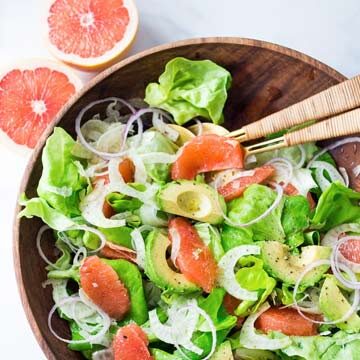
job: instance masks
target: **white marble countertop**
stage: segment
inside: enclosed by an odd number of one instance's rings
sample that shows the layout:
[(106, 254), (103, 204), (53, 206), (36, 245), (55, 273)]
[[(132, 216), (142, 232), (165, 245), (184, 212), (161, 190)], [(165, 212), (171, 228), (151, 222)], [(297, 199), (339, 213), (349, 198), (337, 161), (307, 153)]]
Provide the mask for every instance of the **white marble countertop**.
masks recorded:
[[(360, 47), (358, 41), (358, 21), (360, 13), (360, 2), (356, 0), (339, 1), (335, 0), (303, 0), (299, 2), (284, 0), (254, 0), (250, 1), (240, 0), (145, 0), (137, 0), (140, 16), (140, 28), (137, 39), (131, 53), (135, 53), (155, 45), (187, 38), (205, 36), (238, 36), (265, 40), (287, 46), (303, 52), (326, 63), (347, 76), (352, 76), (360, 72)], [(1, 165), (0, 190), (0, 225), (2, 236), (0, 243), (0, 275), (1, 283), (0, 310), (1, 328), (0, 333), (1, 359), (45, 359), (32, 334), (21, 306), (14, 275), (12, 253), (12, 236), (11, 232), (16, 196), (28, 155), (13, 149), (4, 138), (0, 136), (0, 161)], [(20, 0), (14, 1), (0, 0), (0, 66), (31, 57), (40, 57), (51, 58), (44, 44), (43, 28), (44, 0)], [(84, 79), (88, 79), (92, 75), (82, 74)]]

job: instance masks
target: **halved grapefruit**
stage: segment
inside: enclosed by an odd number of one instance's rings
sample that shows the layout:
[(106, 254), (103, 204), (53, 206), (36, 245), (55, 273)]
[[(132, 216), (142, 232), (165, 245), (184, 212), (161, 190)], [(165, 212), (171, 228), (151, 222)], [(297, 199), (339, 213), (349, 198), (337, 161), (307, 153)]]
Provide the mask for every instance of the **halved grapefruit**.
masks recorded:
[(15, 143), (27, 146), (31, 148), (35, 147), (40, 136), (62, 107), (76, 91), (80, 89), (82, 85), (81, 81), (65, 66), (56, 62), (45, 60), (28, 60), (21, 65), (10, 68), (0, 74), (0, 129), (4, 131)]
[(114, 62), (127, 51), (134, 39), (138, 28), (138, 15), (136, 7), (133, 0), (51, 0), (47, 19), (48, 31), (47, 33), (50, 49), (57, 58), (65, 62), (83, 69), (96, 70), (104, 67)]

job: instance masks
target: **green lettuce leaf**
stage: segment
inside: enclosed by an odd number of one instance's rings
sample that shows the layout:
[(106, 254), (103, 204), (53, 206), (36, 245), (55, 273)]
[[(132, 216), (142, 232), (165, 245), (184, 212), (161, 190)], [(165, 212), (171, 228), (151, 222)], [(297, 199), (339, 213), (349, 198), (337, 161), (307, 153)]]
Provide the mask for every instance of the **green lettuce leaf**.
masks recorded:
[(45, 268), (48, 270), (47, 277), (50, 279), (62, 279), (60, 280), (72, 279), (79, 283), (80, 279), (80, 275), (79, 271), (80, 265), (72, 265), (72, 256), (70, 248), (61, 240), (57, 240), (55, 245), (59, 250), (61, 254), (53, 266), (49, 265)]
[(99, 228), (99, 229), (105, 236), (107, 240), (108, 241), (118, 245), (127, 247), (131, 249), (133, 248), (132, 244), (131, 233), (133, 229), (129, 227), (123, 226), (124, 227), (112, 228)]
[[(331, 336), (309, 336), (305, 337), (291, 336), (290, 338), (293, 344), (283, 349), (278, 353), (294, 358), (308, 360), (308, 359), (331, 360), (335, 359), (338, 360), (344, 360), (357, 359), (360, 352), (360, 334), (355, 334), (351, 335), (342, 330)], [(274, 338), (284, 336), (281, 334), (273, 333)]]
[(237, 228), (224, 224), (222, 228), (221, 235), (221, 239), (222, 245), (225, 251), (227, 251), (237, 246), (250, 244), (254, 242), (253, 237), (253, 233), (251, 229), (247, 228)]
[(213, 226), (207, 223), (196, 223), (194, 226), (200, 237), (203, 241), (210, 249), (216, 261), (219, 261), (220, 259), (224, 254), (224, 250), (221, 243), (221, 239), (220, 234), (216, 227)]
[(303, 232), (307, 228), (309, 227), (310, 221), (310, 207), (307, 199), (304, 196), (298, 195), (296, 196), (286, 196), (283, 210), (281, 219), (283, 228), (286, 236), (286, 239), (285, 243), (289, 245), (292, 250), (296, 248), (305, 242), (305, 238)]
[(214, 324), (217, 331), (226, 329), (230, 329), (235, 326), (237, 321), (237, 317), (229, 315), (223, 306), (223, 300), (226, 293), (224, 289), (220, 288), (216, 288), (205, 298), (199, 296), (198, 303), (200, 308), (207, 312)]
[(62, 231), (67, 229), (76, 224), (72, 220), (63, 214), (59, 211), (51, 207), (44, 199), (40, 198), (33, 198), (28, 200), (24, 194), (22, 194), (19, 201), (20, 205), (24, 206), (24, 209), (20, 212), (18, 216), (21, 217), (31, 218), (35, 216), (41, 218), (43, 222), (47, 224), (50, 227), (55, 230)]
[(306, 198), (300, 195), (296, 196), (286, 196), (282, 215), (281, 220), (285, 235), (289, 235), (297, 232), (305, 230), (309, 226), (310, 220), (310, 207), (308, 202)]
[(159, 83), (150, 83), (146, 89), (145, 101), (151, 106), (161, 108), (171, 113), (174, 118), (175, 122), (181, 125), (197, 116), (201, 116), (212, 121), (216, 124), (223, 123), (223, 117), (222, 112), (227, 96), (227, 91), (230, 87), (231, 83), (231, 75), (227, 70), (209, 60), (194, 61), (179, 57), (173, 59), (167, 63), (164, 73), (159, 78)]
[(330, 185), (322, 194), (317, 205), (312, 221), (312, 226), (319, 228), (321, 228), (324, 232), (338, 225), (346, 223), (360, 222), (360, 208), (359, 204), (360, 198), (360, 193), (348, 188), (337, 182)]
[(72, 154), (72, 149), (76, 141), (63, 129), (56, 127), (52, 135), (48, 138), (42, 154), (42, 158), (43, 172), (38, 185), (37, 192), (39, 197), (47, 201), (53, 208), (70, 217), (80, 215), (79, 204), (81, 194), (85, 192), (88, 185), (87, 180), (79, 174), (78, 168), (74, 162), (77, 160)]
[[(254, 184), (246, 189), (243, 196), (233, 200), (228, 203), (228, 217), (233, 221), (237, 223), (246, 223), (256, 218), (262, 214), (272, 205), (276, 198), (276, 192), (268, 187), (262, 185)], [(282, 242), (285, 240), (285, 234), (281, 222), (281, 217), (284, 201), (282, 201), (278, 207), (271, 212), (268, 216), (247, 228), (253, 232), (253, 241), (276, 240)]]
[(131, 306), (130, 311), (124, 321), (133, 320), (139, 325), (143, 324), (147, 321), (148, 317), (148, 312), (146, 300), (144, 291), (143, 287), (142, 278), (141, 274), (137, 266), (125, 260), (121, 259), (115, 260), (111, 260), (103, 259), (103, 261), (109, 265), (115, 270), (118, 275), (120, 279), (128, 290), (131, 302)]
[(139, 199), (135, 198), (132, 198), (126, 195), (118, 193), (111, 193), (106, 196), (106, 202), (118, 213), (119, 213), (127, 211), (131, 211), (139, 209), (141, 207), (142, 203)]
[(241, 302), (235, 311), (236, 316), (246, 316), (257, 311), (259, 307), (271, 293), (276, 285), (276, 280), (269, 276), (263, 268), (263, 261), (253, 256), (247, 256), (240, 259), (239, 263), (241, 267), (236, 274), (236, 279), (242, 287), (250, 291), (257, 291), (259, 297), (257, 301), (252, 301), (246, 300)]

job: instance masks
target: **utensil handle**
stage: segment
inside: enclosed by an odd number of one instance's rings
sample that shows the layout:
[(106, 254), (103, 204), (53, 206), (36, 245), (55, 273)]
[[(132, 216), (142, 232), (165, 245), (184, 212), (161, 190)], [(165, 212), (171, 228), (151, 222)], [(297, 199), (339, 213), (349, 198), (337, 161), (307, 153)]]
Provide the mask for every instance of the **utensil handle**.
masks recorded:
[(310, 142), (328, 139), (336, 137), (360, 133), (360, 109), (356, 109), (339, 115), (294, 132), (284, 135), (284, 140), (287, 146), (291, 146)]
[(333, 116), (355, 108), (360, 107), (360, 75), (331, 87), (302, 101), (253, 123), (247, 125), (242, 128), (245, 132), (245, 140), (256, 139), (303, 123), (310, 120), (318, 120)]

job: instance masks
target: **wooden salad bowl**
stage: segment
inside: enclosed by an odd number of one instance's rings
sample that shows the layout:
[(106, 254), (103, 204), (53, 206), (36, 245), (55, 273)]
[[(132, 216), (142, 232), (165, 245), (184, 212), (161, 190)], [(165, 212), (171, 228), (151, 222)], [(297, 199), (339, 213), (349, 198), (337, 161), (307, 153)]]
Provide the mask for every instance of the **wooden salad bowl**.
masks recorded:
[[(233, 130), (297, 102), (344, 80), (344, 76), (331, 68), (299, 52), (270, 43), (247, 39), (229, 38), (204, 38), (182, 41), (156, 47), (123, 60), (100, 74), (87, 84), (61, 111), (41, 139), (33, 153), (25, 172), (20, 191), (25, 192), (28, 197), (34, 197), (42, 169), (41, 160), (41, 153), (46, 140), (53, 130), (53, 126), (61, 126), (75, 136), (75, 118), (79, 111), (92, 101), (111, 96), (115, 96), (124, 98), (143, 97), (145, 88), (148, 83), (156, 80), (163, 71), (165, 65), (170, 59), (180, 56), (192, 59), (209, 59), (226, 68), (231, 72), (233, 79), (225, 110), (226, 127)], [(42, 284), (46, 279), (45, 264), (38, 254), (35, 243), (37, 232), (42, 224), (39, 219), (16, 219), (14, 225), (14, 262), (17, 280), (24, 309), (34, 334), (48, 359), (82, 359), (81, 354), (68, 350), (65, 343), (60, 342), (50, 333), (47, 323), (48, 314), (53, 304), (50, 287), (43, 288)], [(357, 154), (355, 145), (350, 144), (342, 149), (337, 149), (333, 154), (339, 166), (351, 169)], [(54, 327), (65, 336), (69, 336), (68, 324), (59, 318), (53, 318)], [(44, 249), (50, 257), (55, 255), (51, 232), (46, 232), (48, 238), (43, 240)], [(352, 186), (359, 185), (352, 176), (351, 182)], [(18, 206), (16, 213), (20, 210)]]

